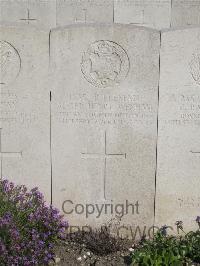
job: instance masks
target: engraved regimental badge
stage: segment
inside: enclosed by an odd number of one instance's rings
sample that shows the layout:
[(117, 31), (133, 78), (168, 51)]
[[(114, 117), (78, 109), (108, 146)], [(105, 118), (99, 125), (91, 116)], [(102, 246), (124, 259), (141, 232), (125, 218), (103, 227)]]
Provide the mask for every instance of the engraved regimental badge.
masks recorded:
[(19, 54), (15, 48), (9, 43), (5, 41), (1, 41), (0, 39), (0, 84), (5, 85), (9, 84), (11, 82), (16, 79), (16, 78), (19, 74), (21, 66), (21, 62)]
[(129, 71), (130, 65), (128, 56), (125, 50), (118, 44), (111, 41), (105, 40), (101, 40), (95, 42), (90, 45), (88, 49), (84, 54), (82, 58), (81, 66), (81, 70), (86, 80), (94, 86), (101, 88), (112, 87), (118, 84), (125, 79)]
[(193, 54), (193, 57), (189, 64), (190, 68), (190, 72), (192, 76), (192, 77), (197, 84), (200, 85), (200, 54)]

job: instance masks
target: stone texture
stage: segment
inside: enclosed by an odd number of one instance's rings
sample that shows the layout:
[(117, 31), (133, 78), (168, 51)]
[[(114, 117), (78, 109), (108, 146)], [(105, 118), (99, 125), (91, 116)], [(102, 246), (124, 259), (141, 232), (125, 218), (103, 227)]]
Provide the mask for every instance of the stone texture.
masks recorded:
[(0, 21), (12, 23), (16, 23), (21, 25), (25, 25), (50, 28), (56, 26), (56, 0), (14, 0), (16, 1), (10, 0), (0, 0)]
[(51, 28), (58, 26), (62, 26), (77, 23), (119, 23), (132, 24), (159, 29), (179, 26), (196, 25), (200, 25), (200, 0), (115, 0), (14, 0), (0, 0), (0, 21), (5, 22)]
[[(125, 203), (125, 199), (132, 203), (139, 202), (139, 214), (133, 215), (131, 211), (123, 217), (121, 223), (140, 226), (153, 225), (154, 204), (157, 122), (159, 62), (160, 35), (157, 31), (140, 28), (129, 25), (124, 26), (120, 25), (106, 26), (99, 25), (74, 26), (76, 25), (51, 31), (51, 54), (50, 58), (54, 82), (52, 86), (52, 143), (53, 165), (53, 203), (61, 209), (64, 200), (71, 200), (75, 204), (116, 204)], [(74, 213), (66, 216), (71, 225), (99, 225), (113, 217), (109, 213), (96, 219), (97, 212), (86, 219), (85, 213), (78, 215)], [(131, 234), (130, 226), (124, 232)], [(67, 211), (72, 207), (68, 202)]]
[[(0, 175), (30, 187), (38, 186), (45, 194), (47, 200), (50, 200), (51, 188), (51, 169), (53, 176), (53, 197), (55, 205), (61, 209), (64, 200), (71, 200), (76, 204), (125, 204), (126, 199), (134, 205), (138, 200), (139, 213), (125, 215), (121, 220), (121, 224), (140, 226), (153, 225), (155, 186), (157, 126), (160, 34), (156, 31), (129, 25), (96, 24), (96, 22), (114, 22), (140, 25), (159, 29), (170, 26), (170, 16), (172, 26), (199, 25), (200, 1), (172, 1), (172, 15), (170, 0), (139, 1), (133, 0), (103, 0), (52, 0), (48, 1), (30, 0), (1, 0), (0, 5), (0, 21), (19, 26), (1, 26), (0, 37), (0, 60), (1, 65), (0, 80), (1, 97), (0, 124)], [(173, 226), (176, 220), (183, 220), (186, 231), (195, 228), (195, 217), (199, 215), (200, 199), (199, 191), (200, 187), (199, 169), (200, 151), (199, 129), (200, 125), (200, 47), (200, 29), (196, 27), (183, 30), (162, 31), (162, 36), (160, 88), (159, 121), (157, 157), (158, 161), (157, 178), (156, 221), (158, 225), (167, 224)], [(114, 217), (116, 212), (111, 216), (109, 206), (107, 214), (96, 218), (97, 212), (86, 218), (85, 213), (81, 214), (66, 215), (72, 225), (99, 225)], [(51, 31), (51, 42), (49, 42), (49, 32), (40, 28), (50, 28), (73, 23), (77, 24)], [(51, 49), (50, 54), (51, 68), (50, 77), (48, 76), (49, 58), (49, 45)], [(122, 231), (130, 235), (132, 228), (127, 227)], [(50, 89), (52, 93), (52, 100), (50, 103)]]
[(134, 24), (142, 26), (154, 28), (158, 29), (165, 28), (169, 28), (170, 26), (171, 12), (171, 0), (143, 0), (145, 1), (137, 0), (115, 0), (114, 3), (114, 22), (117, 23)]
[(198, 0), (173, 0), (172, 3), (172, 26), (175, 27), (180, 27), (191, 25), (200, 25), (200, 1)]
[(60, 26), (72, 24), (77, 23), (109, 23), (113, 22), (113, 0), (76, 0), (78, 1), (70, 0), (61, 0), (57, 1), (57, 25)]
[(18, 184), (25, 184), (31, 188), (37, 186), (44, 192), (47, 200), (50, 200), (50, 165), (49, 108), (49, 95), (47, 83), (48, 66), (49, 58), (48, 59), (49, 36), (48, 32), (44, 32), (27, 27), (1, 27), (0, 34), (1, 73), (0, 78), (1, 94), (0, 131), (1, 147), (0, 145), (1, 165), (1, 176), (13, 181)]
[(162, 33), (160, 88), (159, 119), (158, 150), (157, 194), (156, 209), (156, 223), (162, 225), (166, 224), (174, 227), (174, 223), (178, 220), (183, 220), (185, 230), (196, 229), (195, 220), (199, 214), (200, 200), (200, 152), (200, 119), (200, 108), (199, 104), (200, 100), (200, 51), (199, 47), (200, 35), (200, 28), (189, 29), (172, 31)]

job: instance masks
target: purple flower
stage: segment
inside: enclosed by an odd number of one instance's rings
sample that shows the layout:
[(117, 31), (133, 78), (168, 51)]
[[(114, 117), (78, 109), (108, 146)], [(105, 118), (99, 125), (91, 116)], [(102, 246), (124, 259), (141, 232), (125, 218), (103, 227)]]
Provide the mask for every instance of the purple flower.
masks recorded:
[(196, 221), (200, 229), (200, 216), (197, 216)]
[(167, 229), (170, 228), (166, 225), (165, 225), (161, 227), (160, 230), (160, 231), (163, 236), (167, 236)]
[(35, 265), (39, 263), (43, 264), (47, 264), (54, 256), (53, 250), (56, 243), (59, 239), (65, 237), (65, 232), (68, 226), (68, 224), (59, 213), (59, 210), (50, 205), (49, 207), (45, 202), (42, 194), (37, 188), (33, 188), (30, 192), (24, 185), (20, 186), (15, 186), (7, 180), (0, 180), (0, 192), (2, 196), (3, 203), (0, 202), (0, 235), (5, 235), (4, 240), (0, 239), (0, 261), (5, 265), (31, 265)]

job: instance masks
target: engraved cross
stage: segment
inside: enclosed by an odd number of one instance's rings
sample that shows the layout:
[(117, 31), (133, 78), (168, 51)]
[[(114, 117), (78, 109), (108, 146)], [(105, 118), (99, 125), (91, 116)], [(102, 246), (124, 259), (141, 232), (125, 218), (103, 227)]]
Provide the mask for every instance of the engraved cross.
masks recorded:
[(107, 134), (105, 130), (104, 137), (104, 149), (103, 153), (91, 153), (87, 152), (85, 153), (81, 153), (83, 159), (90, 159), (99, 158), (103, 160), (104, 162), (104, 181), (104, 189), (103, 187), (104, 195), (104, 199), (106, 199), (106, 190), (107, 172), (107, 163), (109, 159), (116, 158), (126, 159), (127, 155), (126, 153), (108, 153), (107, 148)]
[(77, 20), (79, 19), (75, 18), (75, 22), (78, 22), (76, 23), (81, 22), (82, 22), (86, 23), (87, 19), (87, 9), (82, 9), (84, 18), (83, 22), (82, 20)]
[(3, 168), (3, 158), (21, 158), (22, 156), (22, 152), (8, 152), (2, 151), (2, 128), (0, 128), (0, 178), (4, 177), (2, 176), (3, 172), (2, 170)]
[(196, 154), (200, 154), (200, 151), (190, 151), (191, 153)]
[(27, 21), (28, 24), (30, 24), (30, 22), (38, 20), (36, 19), (30, 18), (30, 11), (31, 10), (27, 9), (27, 18), (21, 19), (19, 20), (26, 21)]

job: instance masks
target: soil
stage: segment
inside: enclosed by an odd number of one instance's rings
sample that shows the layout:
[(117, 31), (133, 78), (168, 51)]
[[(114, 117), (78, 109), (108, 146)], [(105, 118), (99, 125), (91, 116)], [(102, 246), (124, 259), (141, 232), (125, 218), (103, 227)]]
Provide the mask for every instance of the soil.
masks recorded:
[(115, 266), (119, 266), (130, 265), (129, 263), (125, 263), (126, 259), (126, 258), (130, 253), (130, 252), (127, 247), (127, 249), (123, 251), (118, 251), (113, 253), (109, 255), (103, 256), (96, 255), (90, 251), (85, 248), (84, 244), (80, 245), (76, 243), (71, 243), (65, 242), (63, 245), (58, 247), (56, 251), (57, 258), (59, 258), (57, 264), (57, 265), (62, 266)]
[(101, 232), (84, 233), (84, 235), (77, 233), (70, 235), (70, 237), (59, 245), (55, 251), (57, 259), (56, 258), (57, 263), (53, 263), (59, 266), (103, 266), (119, 266), (130, 265), (130, 248), (132, 248), (132, 241), (127, 239), (123, 239), (112, 237), (107, 231)]
[[(52, 266), (124, 266), (131, 265), (129, 254), (130, 255), (129, 247), (130, 249), (130, 242), (127, 242), (127, 246), (123, 247), (127, 249), (123, 251), (118, 251), (106, 256), (100, 256), (96, 255), (87, 249), (84, 245), (83, 243), (82, 245), (75, 243), (63, 242), (63, 245), (58, 246), (56, 250), (56, 255), (57, 255), (56, 259), (57, 263), (52, 263)], [(192, 266), (200, 266), (200, 264), (197, 264), (193, 263)]]
[[(53, 266), (120, 266), (131, 265), (130, 257), (131, 251), (139, 246), (141, 242), (135, 243), (134, 244), (132, 240), (116, 238), (113, 236), (107, 231), (100, 231), (84, 233), (79, 232), (79, 233), (70, 234), (65, 241), (62, 241), (57, 247), (55, 251), (56, 257), (54, 262), (50, 263)], [(189, 265), (200, 266), (200, 265), (194, 263)]]

